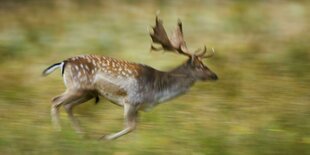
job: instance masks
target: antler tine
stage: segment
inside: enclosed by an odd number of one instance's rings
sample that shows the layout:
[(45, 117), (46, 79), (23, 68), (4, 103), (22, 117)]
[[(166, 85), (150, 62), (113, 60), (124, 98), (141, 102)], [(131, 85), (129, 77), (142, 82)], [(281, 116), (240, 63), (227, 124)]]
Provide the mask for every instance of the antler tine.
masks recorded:
[(212, 48), (212, 53), (208, 55), (203, 56), (202, 58), (207, 58), (212, 57), (215, 53), (214, 48)]
[(150, 51), (159, 51), (164, 49), (160, 47), (156, 47), (152, 45), (151, 44)]
[[(207, 49), (205, 45), (204, 46), (203, 50), (201, 51), (201, 50), (200, 48), (195, 51), (194, 54), (199, 57), (200, 57), (204, 56), (207, 51)], [(200, 53), (198, 53), (200, 50), (201, 52)], [(196, 55), (196, 53), (197, 53), (197, 54)]]
[(184, 39), (183, 33), (183, 29), (181, 20), (179, 18), (178, 21), (177, 28), (175, 29), (170, 37), (170, 39), (171, 43), (179, 53), (190, 57), (192, 56), (191, 52), (189, 51), (186, 45), (186, 43)]

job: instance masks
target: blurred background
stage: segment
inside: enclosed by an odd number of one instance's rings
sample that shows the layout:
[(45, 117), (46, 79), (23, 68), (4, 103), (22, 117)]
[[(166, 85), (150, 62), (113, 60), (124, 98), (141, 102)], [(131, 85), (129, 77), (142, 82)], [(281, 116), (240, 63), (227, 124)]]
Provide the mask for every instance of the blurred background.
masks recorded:
[[(108, 0), (43, 0), (0, 0), (0, 154), (103, 154), (126, 155), (133, 154), (222, 155), (243, 155), (310, 154), (310, 34), (310, 2), (305, 0), (293, 1), (285, 0), (239, 1), (195, 0), (188, 1), (182, 0), (126, 0), (122, 1)], [(156, 10), (160, 10), (160, 15), (168, 32), (174, 28), (178, 18), (182, 19), (185, 38), (190, 49), (194, 50), (205, 45), (215, 48), (217, 54), (204, 62), (221, 78), (216, 82), (198, 83), (185, 95), (161, 105), (147, 113), (141, 112), (137, 130), (112, 142), (96, 141), (101, 135), (119, 131), (123, 126), (123, 110), (103, 99), (97, 106), (91, 101), (76, 108), (75, 112), (86, 132), (86, 138), (77, 135), (72, 128), (65, 112), (61, 108), (61, 122), (64, 129), (60, 132), (53, 131), (50, 120), (50, 112), (51, 98), (63, 92), (65, 88), (59, 70), (47, 77), (41, 77), (41, 72), (50, 65), (72, 56), (83, 54), (99, 54), (149, 65), (160, 70), (168, 70), (182, 63), (186, 58), (172, 54), (157, 52), (149, 52), (151, 40), (147, 31), (154, 22)]]

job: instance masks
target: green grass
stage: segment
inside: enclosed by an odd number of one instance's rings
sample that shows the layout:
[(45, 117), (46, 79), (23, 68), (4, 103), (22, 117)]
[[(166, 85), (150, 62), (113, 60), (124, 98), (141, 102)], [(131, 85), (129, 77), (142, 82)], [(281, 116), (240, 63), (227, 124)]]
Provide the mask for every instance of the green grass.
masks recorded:
[[(253, 154), (272, 155), (279, 154), (310, 154), (310, 86), (310, 49), (309, 38), (310, 6), (308, 1), (255, 2), (243, 1), (141, 1), (137, 0), (117, 1), (41, 1), (15, 1), (2, 1), (0, 9), (0, 154), (113, 154), (117, 155), (140, 154), (246, 155)], [(122, 109), (104, 100), (97, 105), (92, 101), (78, 107), (75, 111), (86, 131), (86, 137), (75, 134), (63, 109), (61, 110), (62, 132), (53, 131), (50, 120), (50, 99), (63, 92), (64, 88), (59, 71), (45, 78), (41, 77), (41, 71), (51, 64), (72, 56), (82, 54), (100, 54), (146, 64), (161, 70), (167, 70), (181, 63), (185, 58), (165, 53), (149, 52), (151, 40), (146, 29), (154, 24), (154, 15), (157, 10), (161, 11), (160, 15), (169, 30), (174, 27), (178, 18), (183, 20), (185, 38), (190, 49), (198, 48), (205, 44), (216, 49), (216, 55), (204, 62), (220, 77), (217, 82), (198, 83), (185, 95), (159, 106), (147, 113), (141, 113), (137, 130), (117, 140), (108, 142), (96, 140), (102, 135), (121, 130), (123, 124)]]

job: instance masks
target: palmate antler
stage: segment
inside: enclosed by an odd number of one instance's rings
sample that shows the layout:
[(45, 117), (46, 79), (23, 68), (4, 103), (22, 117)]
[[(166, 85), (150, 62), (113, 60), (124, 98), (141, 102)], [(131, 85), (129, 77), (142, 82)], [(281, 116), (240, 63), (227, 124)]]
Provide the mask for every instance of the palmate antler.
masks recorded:
[(187, 47), (183, 36), (182, 23), (179, 19), (178, 24), (178, 25), (176, 29), (172, 32), (172, 34), (168, 39), (168, 36), (163, 26), (163, 22), (156, 15), (156, 24), (154, 28), (153, 26), (153, 33), (150, 33), (153, 43), (161, 44), (162, 48), (157, 48), (152, 45), (151, 46), (151, 50), (159, 51), (160, 50), (164, 50), (174, 52), (191, 57), (196, 56), (201, 58), (205, 58), (213, 56), (214, 52), (212, 48), (213, 53), (210, 55), (205, 55), (207, 51), (207, 49), (205, 45), (203, 49), (204, 50), (199, 49), (194, 52), (190, 52)]

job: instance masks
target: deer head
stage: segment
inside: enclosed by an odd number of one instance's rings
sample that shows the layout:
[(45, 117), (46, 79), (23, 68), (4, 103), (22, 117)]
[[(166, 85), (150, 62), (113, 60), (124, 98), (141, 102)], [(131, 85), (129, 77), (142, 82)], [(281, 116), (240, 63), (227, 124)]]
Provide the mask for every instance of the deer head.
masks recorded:
[(186, 56), (189, 58), (185, 65), (185, 67), (191, 75), (193, 77), (197, 80), (203, 80), (201, 81), (210, 80), (216, 80), (218, 79), (217, 75), (213, 72), (204, 64), (202, 60), (206, 58), (212, 57), (214, 54), (214, 50), (212, 47), (212, 52), (211, 54), (207, 54), (207, 49), (205, 45), (203, 49), (198, 49), (194, 52), (190, 52), (187, 47), (183, 35), (182, 24), (180, 20), (178, 22), (177, 28), (173, 31), (171, 36), (169, 38), (163, 26), (163, 22), (156, 15), (156, 23), (154, 27), (153, 28), (153, 33), (150, 33), (153, 43), (159, 44), (162, 46), (160, 47), (156, 47), (153, 45), (151, 45), (151, 50), (158, 51), (163, 50), (171, 52), (174, 52), (178, 54)]

